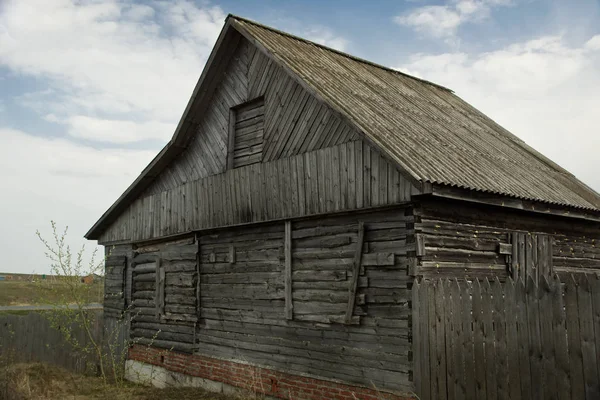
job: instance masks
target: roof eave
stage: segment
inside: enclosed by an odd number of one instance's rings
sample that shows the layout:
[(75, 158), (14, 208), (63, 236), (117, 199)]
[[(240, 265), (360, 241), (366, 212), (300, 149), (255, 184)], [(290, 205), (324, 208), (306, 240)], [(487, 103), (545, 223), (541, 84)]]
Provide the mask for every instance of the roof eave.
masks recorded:
[(239, 39), (239, 35), (236, 30), (232, 28), (232, 20), (228, 16), (220, 33), (187, 105), (171, 139), (156, 157), (146, 167), (136, 179), (99, 219), (84, 236), (88, 240), (97, 240), (102, 233), (127, 206), (130, 201), (142, 192), (153, 179), (159, 174), (163, 167), (167, 164), (184, 150), (189, 139), (189, 132), (191, 127), (195, 126), (193, 119), (194, 114), (198, 111), (198, 104), (212, 93), (215, 85), (209, 83), (220, 71), (214, 66), (228, 57), (227, 46), (222, 46), (223, 42), (233, 34)]

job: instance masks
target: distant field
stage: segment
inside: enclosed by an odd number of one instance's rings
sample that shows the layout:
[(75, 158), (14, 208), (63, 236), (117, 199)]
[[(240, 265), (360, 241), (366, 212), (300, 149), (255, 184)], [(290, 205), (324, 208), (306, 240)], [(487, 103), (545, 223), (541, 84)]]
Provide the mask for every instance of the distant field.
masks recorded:
[[(25, 305), (34, 305), (52, 303), (58, 303), (62, 304), (66, 302), (71, 303), (72, 296), (69, 294), (68, 287), (62, 282), (54, 280), (48, 280), (40, 282), (18, 281), (0, 281), (0, 306)], [(103, 293), (103, 285), (98, 283), (90, 285), (89, 289), (85, 294), (86, 303), (102, 303)]]

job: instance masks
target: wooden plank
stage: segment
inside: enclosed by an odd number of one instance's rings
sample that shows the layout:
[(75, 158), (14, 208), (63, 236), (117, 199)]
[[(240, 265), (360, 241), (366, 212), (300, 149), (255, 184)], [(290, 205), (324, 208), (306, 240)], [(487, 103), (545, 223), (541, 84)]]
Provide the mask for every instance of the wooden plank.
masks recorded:
[(436, 342), (436, 346), (437, 352), (435, 362), (436, 374), (438, 382), (437, 386), (438, 391), (435, 399), (447, 399), (447, 379), (446, 356), (446, 338), (445, 313), (450, 311), (445, 309), (446, 301), (443, 280), (437, 280), (434, 282), (435, 292), (435, 300)]
[(365, 231), (364, 222), (360, 221), (358, 224), (358, 229), (357, 238), (356, 251), (353, 262), (353, 271), (352, 280), (350, 284), (349, 291), (349, 296), (348, 303), (345, 316), (346, 323), (349, 323), (351, 320), (355, 304), (357, 287), (358, 285), (358, 279), (361, 267), (362, 255)]
[[(527, 302), (525, 286), (523, 279), (525, 275), (520, 275), (519, 281), (515, 282), (515, 289), (517, 308), (517, 312), (518, 346), (519, 367), (520, 367), (519, 373), (521, 384), (521, 399), (532, 399), (530, 362), (529, 358), (530, 340), (528, 332), (527, 315)], [(524, 243), (519, 237), (519, 245)]]
[[(541, 341), (540, 322), (539, 305), (538, 286), (535, 281), (537, 268), (537, 260), (532, 260), (532, 272), (534, 275), (527, 276), (526, 293), (527, 308), (528, 330), (530, 342), (529, 353), (531, 369), (531, 380), (532, 394), (533, 398), (542, 398), (542, 354)], [(535, 237), (532, 237), (531, 244), (532, 254), (536, 242)]]
[(580, 276), (577, 292), (581, 345), (586, 399), (600, 398), (600, 377), (598, 369), (597, 360), (600, 355), (597, 351), (596, 346), (594, 332), (594, 322), (590, 284), (586, 275)]
[[(592, 296), (592, 318), (594, 327), (595, 337), (595, 343), (597, 355), (600, 351), (600, 275), (596, 273), (596, 276), (588, 276), (589, 280), (591, 296)], [(597, 364), (597, 368), (600, 372), (600, 357), (596, 356)]]
[(565, 291), (564, 296), (567, 334), (568, 339), (569, 359), (571, 386), (571, 399), (585, 399), (585, 385), (583, 365), (583, 359), (582, 348), (579, 324), (577, 285), (572, 275), (569, 280), (565, 284)]
[(420, 321), (421, 326), (420, 353), (422, 358), (420, 375), (421, 383), (420, 392), (418, 393), (420, 400), (431, 400), (431, 372), (430, 367), (431, 363), (429, 335), (430, 328), (429, 327), (429, 318), (430, 300), (428, 287), (430, 283), (422, 282), (419, 288), (419, 293), (420, 313), (421, 316)]
[(483, 309), (483, 320), (485, 352), (486, 391), (486, 399), (491, 400), (496, 400), (498, 396), (498, 384), (497, 379), (499, 378), (496, 373), (496, 368), (499, 362), (496, 351), (495, 344), (495, 336), (493, 319), (494, 317), (494, 301), (492, 293), (492, 289), (489, 280), (486, 278), (481, 284), (481, 290)]
[[(504, 294), (504, 288), (497, 276), (491, 288), (489, 281), (487, 282), (488, 288), (488, 294), (492, 293), (493, 309), (493, 327), (494, 333), (496, 366), (495, 377), (497, 388), (497, 398), (500, 400), (509, 399), (509, 373), (507, 357), (507, 337), (506, 326), (508, 318), (514, 319), (514, 315), (508, 316), (505, 312), (505, 306), (509, 300), (505, 299)], [(512, 285), (508, 281), (505, 285)]]
[(412, 332), (411, 336), (412, 346), (413, 363), (412, 378), (417, 396), (420, 396), (422, 392), (422, 363), (426, 360), (423, 360), (421, 350), (423, 337), (423, 333), (421, 330), (423, 316), (421, 314), (420, 309), (421, 305), (419, 293), (421, 286), (419, 281), (415, 280), (413, 285), (411, 294), (412, 296), (412, 307), (411, 320)]
[(435, 281), (429, 281), (427, 287), (428, 306), (429, 310), (428, 315), (428, 328), (427, 333), (429, 345), (429, 358), (430, 376), (428, 380), (431, 388), (431, 399), (436, 399), (439, 394), (439, 378), (438, 380), (439, 370), (437, 367), (438, 351), (442, 350), (437, 348), (437, 332), (438, 326), (436, 323), (436, 290)]
[(567, 400), (571, 399), (570, 383), (569, 372), (570, 374), (568, 344), (567, 337), (565, 309), (562, 290), (562, 285), (558, 277), (555, 273), (552, 280), (551, 294), (552, 308), (552, 324), (553, 342), (555, 350), (555, 370), (556, 374), (557, 398), (560, 400)]
[(285, 267), (284, 281), (285, 287), (285, 313), (286, 319), (290, 320), (293, 319), (293, 309), (292, 286), (292, 228), (291, 221), (287, 220), (289, 221), (285, 221), (285, 239), (284, 237)]
[(456, 342), (456, 327), (454, 322), (455, 318), (456, 309), (454, 308), (455, 300), (452, 294), (452, 281), (444, 279), (440, 282), (443, 287), (445, 296), (444, 301), (444, 306), (446, 355), (446, 367), (447, 375), (446, 379), (447, 397), (448, 400), (456, 400), (455, 393), (455, 388), (458, 383), (458, 379), (457, 374), (460, 370), (456, 368), (455, 361), (456, 361), (455, 356), (457, 353)]
[(476, 399), (476, 385), (474, 377), (476, 372), (476, 366), (474, 356), (474, 327), (472, 315), (473, 307), (472, 287), (470, 283), (466, 281), (457, 281), (457, 285), (460, 285), (462, 310), (462, 330), (463, 346), (465, 365), (466, 389), (467, 397), (469, 399)]
[(465, 355), (464, 344), (465, 338), (463, 328), (463, 306), (461, 296), (461, 289), (456, 279), (453, 280), (448, 280), (452, 301), (451, 305), (452, 315), (452, 323), (454, 332), (453, 349), (454, 358), (452, 364), (453, 373), (455, 378), (454, 383), (454, 399), (458, 400), (466, 398), (466, 380), (472, 377), (466, 375), (465, 370)]
[(540, 266), (544, 265), (544, 274), (540, 275), (538, 293), (539, 302), (540, 328), (541, 335), (542, 377), (542, 396), (546, 399), (556, 398), (557, 390), (556, 384), (557, 378), (555, 373), (556, 365), (555, 355), (556, 351), (554, 346), (552, 330), (552, 318), (550, 318), (552, 311), (552, 301), (551, 288), (546, 275), (547, 270), (545, 261), (541, 260)]
[(483, 316), (485, 304), (482, 295), (481, 285), (478, 279), (473, 282), (473, 311), (474, 349), (475, 371), (474, 377), (476, 386), (476, 399), (482, 399), (486, 398), (486, 374), (485, 351), (484, 349), (485, 343)]
[[(507, 343), (506, 347), (509, 391), (509, 398), (513, 400), (521, 399), (521, 380), (519, 362), (519, 348), (518, 344), (519, 338), (517, 328), (517, 317), (518, 313), (517, 298), (515, 292), (515, 280), (509, 278), (506, 282), (504, 288), (504, 302), (506, 329), (506, 339)], [(513, 269), (516, 273), (519, 270)], [(516, 249), (515, 245), (512, 249)]]

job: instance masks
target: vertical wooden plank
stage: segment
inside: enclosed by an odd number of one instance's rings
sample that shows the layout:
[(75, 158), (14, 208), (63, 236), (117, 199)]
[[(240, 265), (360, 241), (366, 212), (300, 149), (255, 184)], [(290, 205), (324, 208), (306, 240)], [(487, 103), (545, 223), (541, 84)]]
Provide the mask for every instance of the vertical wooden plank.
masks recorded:
[(592, 299), (590, 290), (590, 286), (587, 275), (582, 275), (579, 280), (579, 284), (577, 289), (580, 331), (581, 343), (586, 399), (596, 399), (600, 398), (600, 386), (597, 362), (597, 358), (599, 358), (595, 344)]
[(473, 290), (471, 284), (465, 280), (460, 282), (456, 281), (461, 287), (462, 321), (463, 343), (465, 366), (466, 393), (467, 393), (466, 399), (476, 399), (476, 386), (474, 377), (476, 372), (476, 366), (474, 356), (474, 335), (473, 330), (474, 326), (472, 312), (473, 314), (473, 299), (472, 294)]
[(446, 301), (443, 280), (436, 280), (434, 284), (436, 288), (435, 307), (436, 312), (435, 316), (436, 326), (436, 345), (437, 353), (436, 364), (438, 384), (437, 386), (438, 390), (437, 399), (447, 399), (447, 379), (446, 356), (446, 333), (445, 318), (444, 314), (449, 310), (445, 310)]
[[(552, 318), (549, 317), (552, 313), (551, 292), (550, 285), (545, 273), (539, 276), (538, 295), (539, 301), (538, 305), (539, 309), (541, 338), (542, 392), (543, 398), (548, 399), (556, 398), (557, 389), (556, 388), (555, 363), (555, 352), (552, 331)], [(540, 271), (546, 271), (545, 267), (540, 267)], [(545, 241), (545, 238), (540, 237), (541, 241)], [(540, 239), (537, 243), (540, 244)]]
[(201, 300), (201, 277), (202, 279), (201, 272), (201, 249), (200, 234), (196, 234), (196, 276), (196, 308), (197, 318), (200, 319), (201, 317), (201, 310), (202, 312), (201, 305), (202, 307)]
[(505, 312), (507, 347), (506, 345), (509, 391), (509, 399), (514, 400), (521, 399), (521, 385), (519, 361), (519, 348), (518, 344), (519, 338), (517, 328), (517, 317), (518, 313), (517, 300), (515, 292), (515, 280), (509, 278), (505, 284), (504, 302)]
[[(521, 398), (526, 399), (532, 399), (530, 361), (528, 356), (530, 349), (527, 319), (527, 300), (526, 296), (525, 283), (523, 279), (526, 275), (522, 275), (519, 281), (515, 282), (515, 286), (517, 309), (517, 323), (519, 347), (518, 353), (520, 372), (519, 372), (521, 383)], [(519, 240), (519, 244), (524, 243), (524, 241)], [(525, 273), (526, 269), (521, 271)]]
[(439, 371), (437, 367), (438, 353), (439, 349), (437, 347), (437, 332), (438, 326), (436, 322), (436, 288), (437, 290), (436, 280), (428, 282), (427, 292), (427, 296), (429, 300), (429, 311), (428, 315), (429, 321), (428, 331), (429, 351), (430, 377), (429, 380), (431, 389), (431, 398), (436, 399), (439, 394), (438, 381)]
[(519, 265), (520, 269), (519, 274), (519, 281), (525, 282), (526, 278), (529, 273), (527, 268), (526, 253), (526, 233), (518, 233), (518, 249)]
[[(488, 287), (488, 295), (492, 295), (493, 313), (493, 324), (495, 348), (495, 381), (497, 389), (497, 398), (501, 400), (505, 399), (509, 399), (508, 382), (509, 375), (507, 362), (506, 327), (506, 321), (507, 317), (504, 311), (506, 302), (504, 295), (503, 285), (500, 282), (497, 275), (492, 287), (486, 279)], [(513, 316), (508, 317), (513, 319)]]
[(418, 279), (415, 279), (412, 287), (412, 307), (411, 311), (412, 331), (411, 337), (412, 341), (413, 367), (412, 375), (415, 392), (418, 396), (421, 396), (422, 390), (421, 386), (422, 382), (421, 378), (422, 376), (422, 351), (421, 353), (422, 339), (421, 322), (422, 316), (420, 310), (421, 305), (419, 292), (421, 285)]
[(349, 292), (349, 298), (346, 311), (345, 318), (345, 323), (348, 324), (351, 322), (352, 316), (354, 309), (356, 297), (356, 293), (358, 284), (358, 278), (360, 274), (363, 247), (365, 230), (363, 221), (360, 221), (358, 225), (358, 233), (357, 239), (356, 250), (353, 262), (353, 272), (352, 279), (350, 283)]
[(285, 289), (285, 311), (286, 319), (291, 320), (293, 317), (293, 310), (292, 287), (292, 228), (291, 221), (287, 220), (289, 221), (285, 221), (285, 237), (284, 242), (285, 264), (285, 275), (284, 279)]
[(465, 354), (464, 345), (464, 333), (462, 324), (463, 318), (463, 307), (460, 288), (458, 281), (454, 280), (455, 281), (450, 280), (449, 284), (452, 301), (452, 310), (453, 320), (452, 325), (454, 332), (453, 348), (454, 358), (452, 367), (455, 380), (454, 383), (454, 399), (458, 400), (466, 398), (466, 381), (467, 377), (465, 373), (464, 365), (465, 363), (464, 358)]
[(363, 169), (364, 165), (363, 156), (363, 140), (359, 140), (355, 142), (355, 164), (354, 164), (356, 171), (355, 175), (356, 181), (356, 207), (360, 209), (361, 208), (365, 207), (364, 196), (364, 189), (363, 180), (364, 176)]
[(585, 386), (583, 366), (583, 359), (580, 334), (578, 309), (577, 286), (573, 276), (570, 276), (565, 285), (565, 292), (564, 296), (566, 320), (569, 354), (569, 360), (571, 384), (571, 399), (585, 399)]
[[(542, 364), (541, 341), (540, 322), (539, 305), (538, 286), (535, 280), (537, 276), (534, 271), (537, 270), (534, 260), (532, 270), (533, 275), (528, 276), (526, 289), (527, 297), (527, 309), (528, 329), (530, 340), (530, 347), (529, 351), (531, 370), (531, 380), (532, 394), (533, 398), (541, 398), (542, 394)], [(535, 236), (532, 242), (532, 250), (535, 243)]]
[(350, 142), (345, 145), (347, 156), (348, 180), (348, 200), (347, 205), (349, 209), (357, 207), (356, 199), (357, 197), (356, 179), (355, 152), (355, 146), (354, 142)]
[(569, 359), (565, 310), (564, 306), (562, 285), (557, 274), (553, 276), (551, 291), (552, 311), (552, 326), (553, 342), (555, 350), (555, 356), (557, 396), (558, 400), (567, 400), (571, 399), (570, 383), (569, 372), (570, 374)]
[[(592, 298), (592, 314), (595, 336), (595, 342), (596, 350), (597, 354), (600, 353), (600, 275), (596, 274), (595, 277), (590, 275), (590, 290)], [(600, 376), (600, 356), (596, 357), (597, 363), (597, 367)]]
[(475, 379), (476, 387), (476, 399), (484, 399), (486, 396), (486, 369), (485, 352), (484, 348), (485, 344), (483, 316), (484, 302), (483, 304), (481, 285), (478, 279), (473, 282), (473, 318), (474, 340)]
[[(448, 400), (456, 400), (456, 387), (458, 383), (457, 375), (459, 371), (456, 367), (456, 358), (455, 356), (457, 352), (456, 345), (457, 340), (455, 319), (456, 317), (455, 299), (452, 292), (453, 286), (451, 281), (444, 279), (442, 282), (444, 287), (445, 299), (445, 311), (444, 309), (445, 323), (446, 353), (446, 366), (447, 376), (446, 380), (447, 392), (447, 396)], [(462, 397), (457, 398), (461, 399)]]
[(495, 342), (495, 334), (493, 324), (493, 318), (494, 302), (492, 298), (492, 291), (489, 280), (486, 278), (481, 284), (482, 307), (483, 315), (482, 314), (485, 353), (486, 388), (486, 399), (491, 400), (497, 399), (496, 367), (499, 361), (496, 359)]
[(431, 378), (431, 358), (429, 342), (429, 334), (430, 328), (429, 311), (430, 305), (429, 288), (430, 282), (422, 281), (419, 290), (420, 316), (421, 333), (420, 344), (421, 366), (420, 381), (421, 379), (421, 388), (418, 394), (421, 400), (428, 400), (432, 399), (430, 382)]

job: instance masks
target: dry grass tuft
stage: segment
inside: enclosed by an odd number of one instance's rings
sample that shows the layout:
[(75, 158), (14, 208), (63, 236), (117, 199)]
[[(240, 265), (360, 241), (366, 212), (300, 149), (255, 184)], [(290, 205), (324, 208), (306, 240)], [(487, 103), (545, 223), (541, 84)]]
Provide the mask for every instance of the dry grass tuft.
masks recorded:
[(70, 399), (85, 400), (177, 400), (237, 400), (249, 398), (237, 396), (234, 397), (211, 393), (197, 388), (173, 388), (161, 389), (130, 384), (120, 387), (105, 385), (101, 378), (80, 375), (72, 373), (60, 368), (43, 364), (16, 364), (11, 366), (0, 368), (0, 400), (31, 400), (35, 399), (54, 400)]

